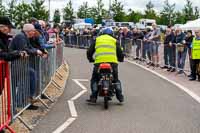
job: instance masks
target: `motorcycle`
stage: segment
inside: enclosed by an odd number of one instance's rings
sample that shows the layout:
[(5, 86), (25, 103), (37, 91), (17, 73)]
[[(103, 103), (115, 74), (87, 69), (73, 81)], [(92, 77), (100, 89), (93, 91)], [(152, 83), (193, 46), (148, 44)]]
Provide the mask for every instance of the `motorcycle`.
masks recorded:
[(113, 82), (113, 77), (112, 72), (113, 72), (111, 64), (107, 63), (103, 63), (101, 64), (100, 65), (98, 69), (99, 78), (98, 87), (98, 94), (99, 96), (104, 98), (104, 108), (107, 109), (108, 109), (109, 104), (108, 106), (108, 104), (111, 99), (112, 101), (112, 98), (116, 92), (115, 91), (115, 84)]

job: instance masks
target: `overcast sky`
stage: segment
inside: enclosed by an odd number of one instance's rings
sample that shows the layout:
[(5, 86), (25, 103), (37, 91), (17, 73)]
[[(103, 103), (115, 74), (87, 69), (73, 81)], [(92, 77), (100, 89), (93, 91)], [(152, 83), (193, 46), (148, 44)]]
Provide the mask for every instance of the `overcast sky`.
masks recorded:
[[(117, 0), (120, 1), (123, 3), (126, 10), (130, 9), (144, 11), (145, 7), (146, 9), (145, 5), (147, 4), (149, 0)], [(66, 4), (69, 0), (51, 0), (51, 13), (52, 15), (55, 10), (56, 9), (63, 9)], [(74, 8), (76, 12), (78, 8), (84, 1), (87, 1), (90, 7), (96, 4), (96, 0), (72, 0), (73, 5), (73, 9)], [(186, 2), (185, 1), (187, 0), (169, 0), (169, 1), (171, 4), (174, 3), (176, 4), (176, 9), (178, 10), (183, 8)], [(162, 10), (164, 0), (151, 0), (154, 5), (156, 10), (158, 11)], [(193, 6), (198, 6), (200, 9), (200, 0), (190, 0), (193, 2)], [(105, 7), (106, 8), (108, 9), (109, 4), (109, 0), (103, 0)], [(45, 5), (48, 9), (48, 1), (50, 0), (45, 0)], [(33, 0), (17, 0), (20, 1), (25, 1), (30, 2)], [(5, 2), (10, 0), (3, 0)]]
[[(145, 9), (145, 5), (147, 4), (149, 0), (117, 0), (120, 1), (124, 4), (126, 9), (133, 8), (131, 9), (141, 10)], [(76, 11), (80, 5), (85, 1), (87, 1), (89, 4), (89, 6), (95, 5), (96, 4), (96, 0), (72, 0), (73, 6), (75, 9)], [(56, 8), (63, 8), (65, 5), (69, 0), (50, 0), (53, 2), (51, 2), (53, 7)], [(169, 0), (170, 3), (176, 3), (176, 7), (177, 9), (181, 9), (184, 5), (185, 4), (185, 0)], [(161, 10), (163, 5), (164, 0), (151, 0), (157, 10)], [(191, 0), (196, 7), (197, 4), (200, 8), (200, 0)], [(104, 3), (106, 8), (108, 8), (109, 2), (109, 0), (103, 0), (103, 4)], [(46, 3), (48, 3), (48, 0), (46, 0)]]

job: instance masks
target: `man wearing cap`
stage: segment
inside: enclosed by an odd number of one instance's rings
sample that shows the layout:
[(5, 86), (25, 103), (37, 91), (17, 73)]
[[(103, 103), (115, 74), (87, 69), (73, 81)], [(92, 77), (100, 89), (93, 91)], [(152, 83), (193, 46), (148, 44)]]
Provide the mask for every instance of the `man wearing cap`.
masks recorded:
[(10, 21), (8, 17), (3, 17), (5, 16), (1, 17), (0, 18), (0, 59), (7, 60), (5, 61), (10, 61), (15, 59), (20, 58), (20, 57), (25, 55), (25, 52), (23, 51), (16, 51), (16, 50), (11, 52), (11, 50), (10, 52), (8, 48), (9, 44), (9, 40), (10, 36), (7, 34), (10, 33), (12, 27), (13, 29), (14, 27)]

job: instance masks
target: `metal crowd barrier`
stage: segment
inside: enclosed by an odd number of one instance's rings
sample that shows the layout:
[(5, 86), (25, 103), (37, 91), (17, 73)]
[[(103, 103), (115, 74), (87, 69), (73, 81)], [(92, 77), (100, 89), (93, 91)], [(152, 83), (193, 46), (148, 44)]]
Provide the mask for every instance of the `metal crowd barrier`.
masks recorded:
[(30, 100), (30, 90), (31, 85), (30, 84), (30, 75), (33, 71), (34, 70), (29, 62), (29, 61), (28, 57), (27, 59), (20, 59), (13, 61), (10, 63), (11, 79), (12, 97), (12, 113), (13, 119), (15, 119), (25, 110), (31, 105)]
[(10, 123), (12, 118), (11, 117), (11, 93), (10, 82), (9, 65), (8, 63), (4, 61), (0, 61), (0, 131), (1, 131), (5, 128), (7, 128), (11, 133), (15, 133), (14, 132), (9, 126), (9, 122)]
[(73, 35), (69, 34), (65, 36), (64, 37), (65, 46), (72, 47), (87, 48), (91, 45), (94, 39), (91, 35)]
[(66, 46), (73, 46), (77, 45), (77, 39), (75, 34), (66, 34), (68, 35), (64, 36), (64, 41)]
[(87, 48), (91, 45), (92, 41), (92, 39), (91, 35), (81, 35), (77, 36), (77, 41), (78, 39), (77, 43), (78, 43), (80, 48)]
[(122, 41), (121, 41), (124, 51), (125, 52), (127, 57), (130, 57), (132, 52), (132, 48), (133, 40), (128, 38), (124, 38), (126, 39), (122, 39)]
[[(124, 44), (122, 46), (124, 45), (125, 46), (125, 54), (129, 56), (127, 57), (131, 57), (135, 59), (138, 59), (139, 63), (144, 62), (148, 63), (152, 63), (154, 56), (155, 49), (153, 49), (153, 45), (159, 45), (158, 48), (158, 54), (159, 60), (158, 64), (161, 66), (163, 66), (165, 65), (164, 54), (167, 54), (165, 53), (164, 52), (164, 45), (160, 42), (150, 41), (146, 41), (139, 39), (136, 40), (131, 42), (133, 42), (132, 48), (130, 48), (129, 43), (129, 41), (124, 41)], [(169, 56), (174, 56), (173, 59), (175, 63), (174, 64), (176, 65), (170, 65), (169, 61), (168, 63), (168, 67), (174, 68), (179, 71), (179, 70), (183, 70), (185, 72), (190, 72), (190, 66), (189, 59), (187, 51), (188, 48), (180, 44), (173, 44), (170, 48), (170, 49), (173, 55), (171, 55)], [(184, 61), (184, 68), (180, 68), (180, 63), (181, 65), (182, 61)], [(167, 52), (168, 56), (171, 54), (171, 53)], [(123, 41), (124, 40), (119, 41), (123, 43)], [(185, 61), (184, 59), (185, 57)]]
[(63, 59), (63, 49), (64, 43), (62, 40), (62, 43), (57, 45), (56, 54), (56, 69), (60, 68), (58, 67), (62, 65)]
[[(45, 94), (47, 87), (52, 80), (54, 86), (59, 89), (60, 87), (52, 78), (55, 74), (63, 62), (63, 41), (62, 44), (58, 44), (56, 48), (48, 49), (48, 57), (46, 58), (41, 57), (37, 56), (31, 56), (26, 58), (22, 58), (12, 61), (9, 63), (0, 61), (0, 107), (1, 105), (0, 114), (0, 132), (4, 128), (11, 130), (8, 126), (11, 120), (19, 119), (29, 130), (33, 129), (19, 116), (32, 104), (33, 99), (38, 99), (48, 110), (48, 105), (41, 99), (41, 95), (45, 95), (51, 102), (55, 102)], [(57, 76), (62, 79), (61, 74), (58, 73)], [(10, 74), (8, 73), (10, 69)], [(11, 83), (11, 88), (10, 86)]]

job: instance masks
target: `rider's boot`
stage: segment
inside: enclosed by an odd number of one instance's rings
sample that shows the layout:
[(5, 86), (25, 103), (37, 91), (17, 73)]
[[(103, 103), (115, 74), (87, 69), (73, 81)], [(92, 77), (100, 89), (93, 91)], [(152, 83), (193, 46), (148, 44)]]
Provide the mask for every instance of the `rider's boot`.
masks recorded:
[(94, 82), (92, 82), (91, 80), (91, 88), (92, 94), (91, 94), (89, 99), (85, 100), (88, 102), (92, 103), (96, 103), (98, 94), (98, 91), (97, 82), (92, 81)]

